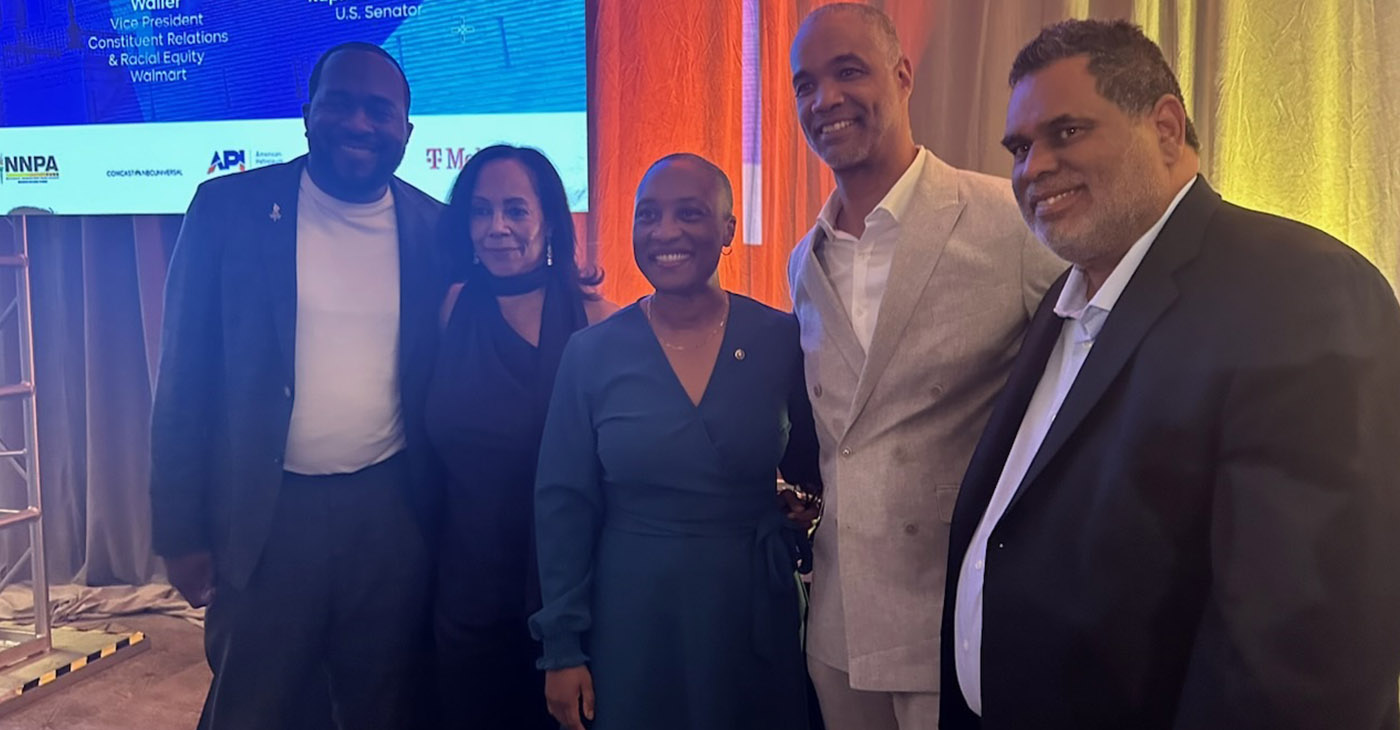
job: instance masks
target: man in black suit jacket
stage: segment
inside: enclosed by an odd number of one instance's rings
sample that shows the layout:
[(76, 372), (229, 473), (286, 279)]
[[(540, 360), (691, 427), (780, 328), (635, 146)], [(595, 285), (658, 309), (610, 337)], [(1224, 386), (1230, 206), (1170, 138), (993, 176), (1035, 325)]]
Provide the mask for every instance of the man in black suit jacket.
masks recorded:
[(1132, 24), (1073, 20), (1046, 29), (1016, 58), (1004, 144), (1015, 157), (1013, 186), (1026, 221), (1045, 243), (1075, 266), (1047, 292), (964, 479), (953, 519), (943, 632), (942, 728), (1006, 729), (1396, 728), (1400, 635), (1400, 308), (1383, 277), (1362, 257), (1317, 229), (1226, 204), (1198, 174), (1196, 142), (1176, 81), (1158, 49)]
[[(440, 203), (394, 177), (410, 132), (407, 82), (394, 59), (372, 44), (344, 44), (325, 53), (313, 70), (305, 115), (309, 154), (292, 162), (216, 179), (201, 185), (188, 211), (170, 266), (158, 383), (153, 406), (151, 491), (155, 550), (165, 558), (171, 583), (195, 606), (208, 605), (205, 646), (214, 676), (200, 728), (300, 727), (330, 720), (325, 698), (328, 685), (337, 723), (344, 728), (410, 727), (424, 702), (416, 694), (426, 653), (434, 479), (421, 417), (436, 335), (436, 311), (446, 287), (434, 242)], [(319, 698), (322, 718), (301, 716)]]

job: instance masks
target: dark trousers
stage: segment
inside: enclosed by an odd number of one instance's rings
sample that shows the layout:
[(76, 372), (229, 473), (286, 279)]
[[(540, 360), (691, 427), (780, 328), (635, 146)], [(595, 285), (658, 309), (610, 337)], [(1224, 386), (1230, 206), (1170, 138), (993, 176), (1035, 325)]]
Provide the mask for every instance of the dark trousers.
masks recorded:
[(437, 642), (438, 692), (441, 702), (439, 727), (466, 730), (497, 728), (516, 730), (556, 730), (560, 725), (549, 716), (544, 696), (544, 673), (535, 668), (535, 662), (541, 653), (540, 645), (530, 638), (525, 618), (481, 626), (464, 625), (449, 618), (450, 607), (439, 607), (434, 623)]
[(432, 565), (425, 541), (404, 500), (408, 477), (406, 460), (400, 455), (352, 474), (327, 476), (285, 475), (272, 528), (259, 563), (247, 586), (239, 589), (216, 579), (215, 595), (206, 615), (205, 652), (214, 675), (199, 726), (202, 730), (289, 729), (328, 727), (330, 714), (342, 730), (422, 727), (431, 706), (429, 600)]

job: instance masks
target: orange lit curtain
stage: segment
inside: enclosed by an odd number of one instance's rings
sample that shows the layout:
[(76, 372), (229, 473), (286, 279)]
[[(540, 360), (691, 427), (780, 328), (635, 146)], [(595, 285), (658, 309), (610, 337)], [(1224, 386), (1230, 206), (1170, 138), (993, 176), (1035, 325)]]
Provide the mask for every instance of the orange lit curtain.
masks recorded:
[[(756, 54), (743, 57), (744, 0), (718, 0), (700, 3), (636, 0), (596, 0), (590, 5), (590, 61), (591, 206), (587, 225), (590, 259), (605, 269), (604, 295), (620, 303), (628, 303), (651, 290), (631, 260), (631, 205), (639, 178), (652, 161), (670, 152), (689, 151), (706, 156), (724, 169), (734, 183), (740, 228), (730, 254), (721, 260), (721, 281), (726, 287), (778, 307), (789, 307), (786, 263), (793, 245), (810, 227), (832, 183), (830, 172), (809, 152), (796, 123), (787, 52), (799, 21), (817, 2), (756, 0)], [(756, 106), (747, 112), (758, 120), (759, 149), (747, 153), (759, 155), (757, 195), (742, 184), (745, 153), (743, 146), (743, 81), (746, 63), (760, 80)], [(745, 231), (745, 208), (757, 204), (762, 207), (761, 231)]]
[[(1068, 17), (1128, 18), (1141, 24), (1162, 47), (1181, 78), (1187, 105), (1201, 133), (1204, 172), (1226, 197), (1242, 204), (1299, 219), (1333, 233), (1371, 259), (1394, 282), (1400, 279), (1400, 146), (1387, 143), (1400, 117), (1400, 1), (1367, 0), (1261, 3), (1242, 0), (870, 0), (893, 17), (916, 73), (911, 112), (916, 140), (953, 165), (1005, 176), (1010, 160), (999, 144), (1009, 92), (1005, 78), (1016, 51), (1044, 25)], [(624, 303), (649, 290), (630, 260), (630, 209), (634, 187), (647, 162), (668, 152), (685, 150), (707, 155), (730, 173), (740, 206), (760, 204), (761, 231), (741, 231), (734, 252), (721, 265), (724, 285), (779, 307), (787, 305), (786, 258), (795, 242), (807, 231), (832, 185), (831, 175), (808, 150), (795, 121), (787, 53), (798, 22), (824, 0), (757, 0), (757, 54), (742, 54), (743, 0), (703, 2), (593, 0), (593, 197), (588, 236), (608, 274), (607, 295)], [(758, 151), (742, 149), (744, 64), (757, 64), (760, 84), (753, 113), (760, 121)], [(744, 160), (757, 156), (756, 185), (741, 185)]]
[[(648, 0), (599, 0), (590, 4), (590, 70), (591, 200), (587, 237), (593, 260), (605, 270), (604, 295), (616, 302), (627, 304), (651, 289), (633, 263), (631, 244), (631, 210), (637, 184), (650, 162), (675, 151), (701, 154), (726, 170), (736, 186), (737, 216), (743, 217), (739, 182), (742, 163), (741, 0), (679, 2)], [(727, 282), (742, 281), (746, 262), (741, 230), (732, 254), (721, 259), (722, 278)]]
[(809, 149), (798, 126), (792, 92), (789, 52), (792, 39), (801, 20), (818, 2), (775, 2), (760, 0), (760, 31), (759, 58), (749, 60), (758, 64), (760, 82), (759, 168), (762, 181), (761, 189), (763, 226), (756, 246), (746, 246), (746, 255), (754, 260), (754, 296), (774, 306), (790, 308), (787, 278), (787, 260), (792, 247), (812, 226), (825, 198), (834, 185), (831, 173)]
[[(651, 160), (675, 151), (700, 153), (725, 168), (736, 188), (736, 213), (741, 225), (730, 254), (721, 261), (721, 281), (726, 287), (779, 307), (789, 307), (786, 262), (793, 245), (809, 229), (833, 183), (831, 174), (808, 149), (797, 125), (790, 81), (789, 48), (800, 19), (823, 1), (719, 0), (700, 3), (597, 0), (590, 8), (590, 65), (591, 206), (587, 224), (590, 259), (605, 269), (604, 295), (624, 304), (651, 290), (632, 262), (630, 235), (631, 206), (637, 182)], [(746, 64), (760, 83), (747, 114), (757, 121), (758, 150), (743, 148), (743, 82)], [(745, 7), (758, 13), (749, 19), (758, 41), (747, 58), (742, 51)], [(759, 231), (744, 230), (745, 209), (760, 204)], [(757, 165), (757, 185), (743, 186), (745, 157)], [(929, 13), (913, 2), (902, 14), (919, 25)]]

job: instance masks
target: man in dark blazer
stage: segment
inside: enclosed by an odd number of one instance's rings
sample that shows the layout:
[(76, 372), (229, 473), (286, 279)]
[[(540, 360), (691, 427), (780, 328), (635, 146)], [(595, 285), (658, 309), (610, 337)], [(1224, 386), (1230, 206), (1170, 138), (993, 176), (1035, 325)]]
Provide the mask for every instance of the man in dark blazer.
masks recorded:
[(411, 727), (424, 701), (417, 695), (427, 651), (434, 479), (421, 417), (436, 338), (436, 312), (446, 287), (434, 241), (440, 203), (394, 177), (410, 132), (408, 82), (394, 59), (374, 45), (351, 43), (328, 50), (314, 68), (304, 114), (310, 154), (288, 163), (212, 180), (199, 188), (186, 216), (170, 266), (160, 364), (153, 410), (151, 491), (155, 550), (166, 559), (170, 581), (194, 607), (207, 604), (206, 651), (214, 675), (200, 728), (291, 728), (316, 722), (303, 716), (318, 696), (326, 720), (332, 710), (323, 702), (328, 686), (337, 724), (343, 728)]
[(942, 728), (1022, 729), (1395, 729), (1400, 658), (1400, 308), (1384, 278), (1361, 256), (1315, 228), (1226, 204), (1198, 173), (1197, 143), (1175, 79), (1157, 47), (1130, 23), (1070, 21), (1044, 30), (1015, 60), (1004, 144), (1015, 157), (1013, 186), (1024, 217), (1042, 241), (1074, 265), (1043, 300), (966, 475), (953, 516), (943, 632)]

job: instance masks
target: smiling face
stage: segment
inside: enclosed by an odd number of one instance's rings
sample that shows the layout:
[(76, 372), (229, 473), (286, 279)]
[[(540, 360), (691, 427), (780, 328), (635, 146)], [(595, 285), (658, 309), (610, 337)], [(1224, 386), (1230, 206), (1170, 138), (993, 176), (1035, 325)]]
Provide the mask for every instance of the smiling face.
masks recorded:
[(736, 228), (736, 220), (726, 202), (715, 172), (694, 161), (680, 159), (661, 162), (650, 170), (639, 186), (634, 214), (633, 235), (634, 258), (640, 270), (658, 292), (675, 293), (692, 293), (705, 289), (715, 275), (723, 248), (732, 243)]
[(898, 48), (890, 48), (870, 22), (850, 12), (830, 12), (813, 16), (800, 28), (791, 50), (791, 67), (799, 123), (812, 150), (835, 172), (881, 163), (899, 157), (904, 139), (910, 136), (907, 106), (912, 87), (912, 72), (908, 60), (898, 56)]
[(470, 231), (475, 253), (487, 270), (494, 276), (503, 277), (526, 273), (538, 267), (542, 258), (548, 233), (544, 221), (541, 204), (532, 178), (525, 166), (515, 159), (506, 158), (493, 161), (483, 166), (471, 195), (470, 208)]
[(346, 200), (362, 200), (381, 192), (401, 162), (412, 127), (407, 118), (405, 93), (406, 82), (392, 62), (377, 54), (360, 50), (344, 50), (335, 53), (326, 60), (316, 92), (304, 109), (304, 120), (309, 149), (309, 163), (317, 181), (331, 194)]
[(1095, 77), (1089, 72), (1087, 55), (1058, 60), (1019, 81), (1012, 92), (1003, 144), (1014, 156), (1012, 185), (1024, 219), (1037, 236), (1061, 258), (1087, 268), (1111, 268), (1143, 233), (1156, 222), (1175, 193), (1151, 114), (1132, 116), (1098, 93)]

